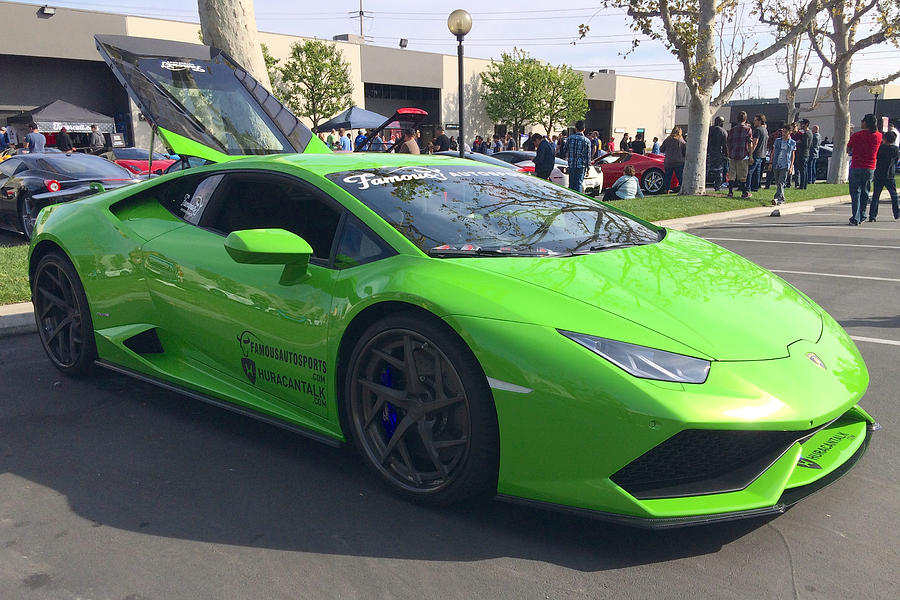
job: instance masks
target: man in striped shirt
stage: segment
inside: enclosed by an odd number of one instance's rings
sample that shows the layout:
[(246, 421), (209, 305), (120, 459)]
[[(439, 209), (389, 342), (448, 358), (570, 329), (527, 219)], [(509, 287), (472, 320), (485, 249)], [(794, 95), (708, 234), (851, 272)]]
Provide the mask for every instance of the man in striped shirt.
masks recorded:
[(590, 151), (591, 147), (590, 140), (584, 135), (585, 123), (582, 119), (575, 123), (575, 133), (568, 137), (566, 143), (566, 154), (568, 161), (568, 187), (577, 192), (581, 192), (586, 170), (590, 161)]

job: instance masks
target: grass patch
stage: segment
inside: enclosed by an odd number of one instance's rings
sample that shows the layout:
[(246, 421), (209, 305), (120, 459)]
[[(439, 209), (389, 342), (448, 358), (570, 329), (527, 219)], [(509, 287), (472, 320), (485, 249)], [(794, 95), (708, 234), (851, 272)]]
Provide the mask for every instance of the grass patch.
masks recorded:
[[(656, 221), (762, 206), (770, 206), (775, 194), (775, 186), (768, 189), (763, 188), (753, 194), (751, 199), (741, 200), (739, 191), (735, 190), (735, 198), (727, 198), (724, 192), (711, 192), (705, 196), (683, 196), (675, 194), (650, 196), (640, 199), (620, 200), (612, 202), (614, 206), (649, 221)], [(785, 189), (785, 203), (846, 195), (850, 192), (847, 184), (834, 184), (816, 183), (809, 186), (806, 190)], [(885, 198), (882, 192), (882, 203)]]
[(28, 245), (25, 244), (0, 248), (0, 305), (30, 301), (30, 291), (28, 281), (27, 261)]

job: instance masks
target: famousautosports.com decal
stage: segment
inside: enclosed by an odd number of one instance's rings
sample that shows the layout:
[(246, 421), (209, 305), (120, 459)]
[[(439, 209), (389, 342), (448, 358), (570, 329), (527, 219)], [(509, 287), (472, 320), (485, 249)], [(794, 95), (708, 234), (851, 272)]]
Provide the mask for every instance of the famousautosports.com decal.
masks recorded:
[[(238, 337), (242, 356), (241, 361), (242, 370), (252, 384), (265, 383), (281, 388), (296, 391), (310, 399), (315, 406), (323, 408), (327, 406), (325, 378), (327, 368), (326, 361), (274, 345), (263, 343), (255, 333), (245, 329)], [(303, 377), (291, 369), (284, 370), (285, 365), (296, 368), (307, 369), (307, 374)]]

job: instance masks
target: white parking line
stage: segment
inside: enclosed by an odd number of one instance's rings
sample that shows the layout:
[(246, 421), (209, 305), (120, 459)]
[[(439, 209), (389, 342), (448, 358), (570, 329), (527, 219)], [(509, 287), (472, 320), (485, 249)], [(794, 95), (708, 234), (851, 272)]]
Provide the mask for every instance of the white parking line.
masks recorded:
[(900, 346), (900, 341), (882, 339), (878, 338), (872, 338), (860, 336), (854, 336), (850, 335), (851, 339), (858, 341), (890, 345)]
[(816, 242), (777, 240), (764, 240), (756, 239), (734, 238), (708, 237), (707, 240), (712, 241), (729, 241), (742, 242), (765, 243), (793, 244), (802, 245), (831, 246), (862, 248), (889, 249), (896, 249), (900, 250), (900, 246), (875, 245), (867, 244), (854, 244), (838, 243)]
[(851, 275), (801, 271), (785, 270), (770, 269), (771, 272), (778, 273), (782, 273), (808, 275), (830, 277), (860, 279), (893, 282), (900, 283), (900, 279), (894, 278), (887, 278), (871, 276), (867, 276)]

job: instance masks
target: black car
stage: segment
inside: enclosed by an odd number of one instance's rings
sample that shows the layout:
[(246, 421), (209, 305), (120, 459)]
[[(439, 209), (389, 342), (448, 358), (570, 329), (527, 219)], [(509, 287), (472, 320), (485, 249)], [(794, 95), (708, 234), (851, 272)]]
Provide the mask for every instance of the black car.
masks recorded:
[(26, 239), (30, 239), (36, 218), (41, 208), (51, 204), (72, 200), (107, 189), (129, 184), (136, 180), (128, 170), (98, 156), (76, 153), (31, 153), (14, 155), (0, 163), (0, 225), (24, 233)]

